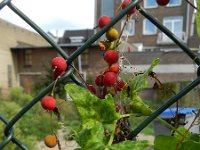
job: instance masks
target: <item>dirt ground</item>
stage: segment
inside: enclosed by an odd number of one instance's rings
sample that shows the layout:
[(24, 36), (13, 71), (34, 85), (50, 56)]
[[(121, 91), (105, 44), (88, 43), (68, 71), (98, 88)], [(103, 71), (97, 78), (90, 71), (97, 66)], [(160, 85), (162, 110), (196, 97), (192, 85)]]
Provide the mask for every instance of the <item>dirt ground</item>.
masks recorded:
[[(59, 140), (61, 144), (61, 149), (64, 150), (73, 150), (78, 147), (77, 143), (74, 141), (66, 141), (64, 138), (64, 132), (61, 130), (59, 130), (58, 133)], [(149, 135), (145, 135), (140, 133), (139, 135), (138, 133), (137, 139), (140, 140), (146, 140), (150, 141), (151, 144), (153, 144), (154, 138), (154, 136)], [(57, 145), (55, 148), (50, 148), (46, 147), (43, 141), (42, 141), (38, 143), (37, 148), (39, 150), (59, 150)]]

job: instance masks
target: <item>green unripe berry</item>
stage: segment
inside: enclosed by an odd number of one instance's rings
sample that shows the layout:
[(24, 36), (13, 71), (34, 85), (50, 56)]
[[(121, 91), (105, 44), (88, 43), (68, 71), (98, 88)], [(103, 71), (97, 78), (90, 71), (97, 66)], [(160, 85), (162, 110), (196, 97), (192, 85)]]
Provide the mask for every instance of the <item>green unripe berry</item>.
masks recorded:
[(118, 31), (114, 28), (110, 28), (106, 33), (106, 36), (109, 41), (113, 41), (117, 40), (119, 35)]

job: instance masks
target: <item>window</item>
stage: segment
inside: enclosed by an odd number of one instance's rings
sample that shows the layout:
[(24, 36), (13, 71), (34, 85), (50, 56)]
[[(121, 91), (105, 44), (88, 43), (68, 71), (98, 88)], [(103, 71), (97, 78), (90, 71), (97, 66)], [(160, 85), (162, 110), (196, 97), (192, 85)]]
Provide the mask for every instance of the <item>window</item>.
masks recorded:
[(170, 0), (167, 6), (170, 7), (176, 6), (180, 6), (182, 1), (183, 0)]
[(25, 65), (28, 66), (32, 65), (32, 51), (30, 50), (25, 50)]
[(157, 28), (152, 22), (147, 19), (144, 19), (143, 22), (143, 34), (146, 35), (151, 35), (156, 34), (157, 30)]
[(144, 8), (154, 8), (158, 7), (158, 5), (156, 1), (157, 0), (144, 0)]
[(8, 65), (7, 68), (8, 82), (8, 86), (10, 89), (13, 85), (12, 72), (12, 65)]
[[(178, 37), (181, 39), (184, 39), (182, 38), (183, 34), (183, 17), (181, 16), (175, 16), (173, 17), (165, 17), (163, 21), (164, 26), (165, 26), (173, 33)], [(166, 38), (169, 39), (165, 34), (164, 39)]]
[(115, 16), (114, 15), (114, 0), (101, 0), (101, 16), (105, 15), (111, 17)]
[(88, 67), (89, 63), (89, 53), (88, 49), (84, 51), (81, 55), (82, 66), (84, 67)]
[[(132, 19), (128, 21), (123, 32), (122, 36), (133, 36), (135, 33), (135, 21), (136, 20)], [(121, 30), (123, 28), (125, 21), (126, 20), (122, 20), (121, 23)]]

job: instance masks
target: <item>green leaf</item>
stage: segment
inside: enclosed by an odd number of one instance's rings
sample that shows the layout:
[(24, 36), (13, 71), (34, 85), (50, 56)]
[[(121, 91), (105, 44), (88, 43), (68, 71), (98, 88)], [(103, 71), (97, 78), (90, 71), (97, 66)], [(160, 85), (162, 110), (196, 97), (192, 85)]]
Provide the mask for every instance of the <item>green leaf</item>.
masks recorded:
[[(177, 130), (178, 131), (180, 132), (178, 133), (175, 131), (173, 136), (177, 138), (179, 140), (181, 140), (183, 135), (186, 133), (184, 132), (187, 132), (186, 137), (185, 135), (185, 140), (189, 139), (191, 135), (191, 134), (189, 131), (188, 133), (186, 128), (182, 127), (178, 127)], [(182, 135), (178, 134), (181, 133)]]
[(176, 150), (176, 146), (179, 141), (176, 137), (170, 136), (159, 135), (158, 137), (157, 135), (154, 141), (154, 150)]
[(125, 142), (121, 142), (117, 144), (111, 145), (109, 148), (109, 150), (143, 150), (149, 146), (150, 146), (149, 142), (147, 141), (123, 141)]
[(130, 113), (134, 114), (138, 114), (138, 116), (148, 116), (152, 114), (152, 111), (148, 105), (144, 103), (139, 95), (135, 94), (134, 95), (131, 99), (126, 100), (128, 101), (128, 105), (127, 103), (126, 108), (127, 106), (126, 110)]
[(85, 128), (80, 131), (76, 137), (76, 140), (79, 145), (83, 150), (87, 150), (93, 148), (94, 150), (98, 150), (102, 148), (103, 147), (105, 147), (103, 142), (104, 134), (104, 129), (101, 123), (97, 123), (96, 125), (91, 128)]
[[(154, 141), (154, 149), (157, 150), (175, 150), (177, 149), (177, 145), (180, 144), (179, 149), (182, 150), (199, 150), (200, 148), (200, 142), (197, 142), (199, 139), (199, 135), (194, 133), (195, 137), (191, 137), (192, 134), (190, 132), (186, 137), (182, 143), (180, 143), (182, 138), (183, 137), (178, 134), (174, 134), (174, 136), (166, 136), (162, 135), (156, 136), (156, 137)], [(187, 129), (185, 129), (181, 127), (181, 128), (176, 129), (178, 130), (178, 131), (184, 134), (186, 130)], [(195, 141), (196, 139), (197, 141)]]
[(197, 33), (199, 37), (200, 35), (200, 0), (197, 0), (197, 7), (198, 9), (196, 15), (196, 23)]
[(191, 134), (188, 139), (196, 142), (200, 142), (200, 135), (195, 133), (191, 133)]
[(199, 142), (191, 141), (185, 141), (182, 143), (181, 150), (200, 150), (200, 143)]
[(140, 74), (134, 77), (130, 84), (131, 91), (136, 92), (140, 91), (147, 87), (148, 85), (148, 83), (147, 78), (149, 74), (153, 69), (155, 66), (159, 64), (160, 60), (161, 59), (157, 58), (153, 60), (150, 67), (148, 69), (144, 74)]
[(116, 112), (115, 107), (114, 101), (112, 96), (111, 95), (107, 95), (105, 99), (103, 100), (100, 99), (94, 95), (88, 90), (84, 88), (74, 84), (69, 84), (65, 86), (65, 88), (67, 92), (73, 100), (76, 107), (79, 113), (82, 125), (83, 128), (87, 128), (92, 127), (97, 123), (100, 122), (104, 124), (112, 124), (115, 120), (119, 119), (120, 115)]

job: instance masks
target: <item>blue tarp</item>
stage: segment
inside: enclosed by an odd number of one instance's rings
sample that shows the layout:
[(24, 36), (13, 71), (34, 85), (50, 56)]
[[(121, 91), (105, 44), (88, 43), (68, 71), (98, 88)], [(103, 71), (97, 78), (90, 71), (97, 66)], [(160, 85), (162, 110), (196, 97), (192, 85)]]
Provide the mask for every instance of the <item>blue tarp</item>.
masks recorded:
[[(162, 113), (160, 115), (161, 118), (173, 118), (175, 116), (177, 108), (169, 108), (167, 109)], [(190, 113), (190, 115), (194, 114), (195, 115), (194, 113), (198, 111), (198, 108), (191, 107), (187, 108), (179, 107), (178, 110), (179, 115), (181, 113), (182, 114), (189, 115)]]

